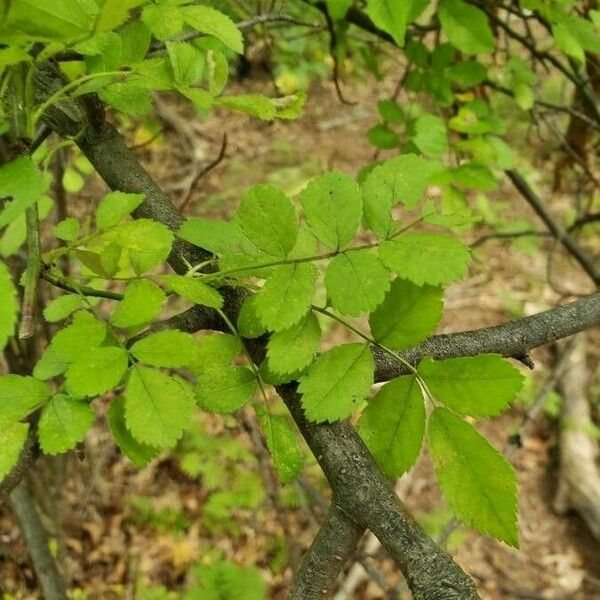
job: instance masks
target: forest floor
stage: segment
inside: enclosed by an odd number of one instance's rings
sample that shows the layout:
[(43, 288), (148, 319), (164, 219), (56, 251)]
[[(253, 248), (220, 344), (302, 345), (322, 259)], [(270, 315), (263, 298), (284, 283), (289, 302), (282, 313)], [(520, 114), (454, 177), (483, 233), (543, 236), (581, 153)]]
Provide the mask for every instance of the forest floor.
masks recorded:
[[(235, 420), (202, 416), (182, 449), (162, 456), (139, 473), (117, 452), (101, 416), (81, 452), (40, 464), (37, 481), (58, 559), (76, 599), (169, 598), (157, 585), (174, 590), (183, 589), (189, 567), (199, 562), (208, 565), (218, 554), (242, 565), (257, 565), (267, 583), (269, 599), (283, 599), (290, 580), (280, 519), (262, 493), (258, 465), (239, 450), (252, 445)], [(201, 122), (191, 109), (169, 98), (160, 103), (164, 134), (135, 151), (176, 204), (181, 204), (195, 171), (218, 155), (223, 132), (228, 138), (226, 157), (203, 178), (186, 203), (187, 216), (221, 217), (231, 213), (245, 188), (260, 182), (274, 182), (293, 195), (314, 175), (331, 167), (355, 174), (375, 153), (364, 134), (377, 120), (375, 99), (391, 96), (394, 81), (349, 84), (345, 94), (357, 104), (340, 104), (330, 83), (314, 84), (304, 115), (297, 121), (268, 123), (221, 111)], [(600, 600), (600, 548), (577, 515), (557, 516), (552, 509), (558, 472), (557, 421), (544, 410), (529, 427), (521, 448), (510, 455), (519, 476), (521, 548), (517, 550), (461, 527), (448, 539), (449, 549), (461, 565), (478, 581), (483, 599)], [(547, 284), (548, 242), (492, 240), (477, 248), (469, 278), (447, 289), (445, 317), (439, 332), (458, 331), (501, 323), (509, 318), (537, 312), (592, 289), (586, 279), (557, 251), (553, 259), (552, 279), (561, 286)], [(6, 507), (0, 513), (0, 589), (8, 600), (38, 598), (35, 581), (18, 529)], [(288, 485), (281, 498), (288, 508), (290, 537), (301, 551), (309, 545), (323, 512), (308, 496), (327, 496), (327, 486), (310, 458), (301, 484)], [(434, 537), (442, 534), (450, 516), (437, 488), (429, 458), (424, 454), (399, 487), (404, 500)], [(546, 347), (532, 353), (535, 367), (530, 385), (506, 415), (479, 424), (497, 448), (504, 448), (511, 433), (519, 429), (526, 407), (552, 369), (553, 349)], [(542, 228), (506, 181), (498, 193), (488, 195), (497, 210), (515, 214)], [(367, 578), (350, 597), (368, 600), (393, 598), (375, 579)], [(69, 200), (69, 207), (98, 202), (104, 186), (96, 179)], [(380, 551), (369, 561), (392, 588), (398, 576)], [(145, 122), (132, 133), (132, 145), (151, 138), (154, 125)], [(549, 203), (558, 214), (572, 202), (571, 194), (554, 194)], [(595, 368), (599, 357), (598, 337), (590, 335), (589, 364)], [(490, 230), (484, 223), (469, 234), (468, 243)], [(547, 176), (537, 186), (545, 199), (551, 198)], [(261, 85), (254, 80), (236, 86), (246, 92)], [(346, 334), (333, 328), (329, 340)], [(598, 394), (598, 385), (592, 381), (589, 394)], [(98, 402), (101, 414), (106, 403)]]

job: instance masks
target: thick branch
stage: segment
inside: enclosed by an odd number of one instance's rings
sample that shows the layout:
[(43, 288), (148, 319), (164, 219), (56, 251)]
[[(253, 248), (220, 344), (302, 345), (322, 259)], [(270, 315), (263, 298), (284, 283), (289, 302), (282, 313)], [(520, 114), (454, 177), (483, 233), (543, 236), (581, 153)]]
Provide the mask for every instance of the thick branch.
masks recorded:
[[(426, 356), (441, 359), (463, 356), (473, 356), (485, 353), (496, 353), (519, 359), (525, 358), (530, 350), (587, 329), (600, 325), (600, 291), (570, 303), (530, 316), (513, 320), (501, 325), (463, 332), (432, 336), (417, 346), (401, 353), (404, 360), (414, 365)], [(376, 360), (376, 381), (384, 381), (407, 373), (406, 368), (395, 359), (378, 349), (374, 349)]]
[(570, 237), (563, 227), (557, 223), (544, 204), (519, 172), (515, 170), (508, 170), (505, 172), (522, 196), (534, 210), (552, 233), (575, 259), (596, 285), (600, 285), (600, 274), (587, 254), (572, 237)]

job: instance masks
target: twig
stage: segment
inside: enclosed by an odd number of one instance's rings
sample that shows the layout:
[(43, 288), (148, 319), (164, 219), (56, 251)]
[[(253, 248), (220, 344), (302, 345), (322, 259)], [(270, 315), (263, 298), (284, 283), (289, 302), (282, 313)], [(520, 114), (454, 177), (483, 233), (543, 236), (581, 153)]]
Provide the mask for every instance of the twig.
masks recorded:
[(214, 159), (198, 171), (188, 186), (187, 191), (183, 193), (179, 205), (179, 210), (183, 211), (187, 206), (197, 185), (203, 177), (217, 166), (225, 158), (227, 147), (227, 133), (224, 133), (223, 136), (220, 151), (216, 158)]
[(27, 265), (24, 275), (24, 290), (21, 314), (21, 321), (18, 334), (20, 340), (32, 338), (34, 330), (34, 322), (35, 308), (37, 304), (37, 299), (38, 283), (42, 266), (40, 254), (39, 223), (37, 207), (37, 203), (35, 203), (26, 209), (27, 250), (28, 249)]
[(61, 279), (52, 275), (47, 269), (43, 268), (40, 273), (41, 278), (55, 286), (66, 291), (88, 297), (96, 297), (117, 300), (123, 300), (123, 294), (99, 289), (87, 286), (82, 286), (70, 284), (68, 281)]
[(31, 492), (25, 479), (12, 492), (10, 500), (11, 507), (18, 520), (29, 550), (33, 565), (43, 593), (45, 600), (67, 600), (67, 594), (64, 582), (50, 553), (48, 536), (42, 524)]
[(520, 173), (513, 169), (504, 171), (517, 189), (553, 234), (571, 254), (596, 285), (600, 285), (600, 275), (589, 256), (585, 252), (568, 234), (555, 220), (539, 197), (535, 193)]

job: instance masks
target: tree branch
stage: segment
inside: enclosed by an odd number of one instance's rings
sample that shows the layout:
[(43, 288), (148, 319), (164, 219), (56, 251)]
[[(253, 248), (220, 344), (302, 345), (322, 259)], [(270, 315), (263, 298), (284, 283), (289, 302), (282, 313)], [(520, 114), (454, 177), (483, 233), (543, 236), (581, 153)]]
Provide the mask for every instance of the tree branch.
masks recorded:
[[(340, 506), (356, 519), (361, 528), (371, 527), (405, 574), (416, 600), (466, 600), (478, 598), (474, 583), (442, 549), (412, 520), (353, 428), (346, 421), (329, 425), (308, 423), (293, 385), (279, 389), (297, 424), (325, 472)], [(62, 136), (79, 132), (75, 142), (112, 190), (146, 194), (146, 199), (134, 212), (134, 216), (152, 219), (163, 223), (175, 230), (181, 225), (183, 218), (125, 145), (124, 140), (114, 127), (104, 121), (103, 111), (94, 98), (83, 97), (70, 104), (76, 105), (66, 115), (63, 102), (60, 108), (54, 108), (43, 118)], [(187, 272), (187, 262), (194, 264), (208, 260), (210, 253), (177, 239), (168, 260), (176, 272)], [(235, 320), (246, 294), (229, 288), (224, 311)], [(57, 87), (52, 72), (47, 69), (38, 74), (42, 87), (50, 90)], [(264, 340), (253, 341), (255, 354), (259, 355), (265, 352)], [(347, 543), (340, 543), (340, 556), (347, 556)], [(79, 115), (79, 123), (72, 115)], [(347, 523), (347, 532), (353, 525)]]

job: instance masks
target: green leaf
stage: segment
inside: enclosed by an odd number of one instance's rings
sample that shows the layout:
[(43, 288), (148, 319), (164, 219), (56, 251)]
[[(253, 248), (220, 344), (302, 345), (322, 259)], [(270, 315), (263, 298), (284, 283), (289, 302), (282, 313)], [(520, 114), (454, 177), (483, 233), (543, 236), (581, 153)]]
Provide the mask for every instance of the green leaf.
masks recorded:
[(442, 157), (448, 151), (448, 141), (445, 120), (433, 115), (426, 114), (417, 118), (414, 123), (414, 133), (411, 139), (420, 151), (426, 156), (436, 158)]
[(582, 63), (585, 63), (585, 54), (584, 49), (574, 32), (564, 23), (558, 23), (551, 26), (554, 40), (559, 49), (568, 55)]
[(399, 2), (398, 0), (367, 0), (366, 12), (376, 26), (390, 34), (399, 46), (404, 46), (405, 31), (412, 13), (413, 9), (414, 0), (404, 0)]
[(119, 31), (121, 39), (121, 61), (122, 65), (132, 65), (143, 61), (148, 51), (151, 41), (151, 33), (148, 27), (142, 21), (135, 21), (128, 24)]
[(173, 447), (190, 422), (194, 403), (193, 393), (189, 385), (181, 379), (174, 376), (169, 376), (155, 369), (147, 367), (136, 365), (132, 369), (125, 391), (125, 416), (127, 428), (138, 442), (157, 447)]
[(169, 290), (191, 302), (213, 308), (220, 309), (223, 305), (223, 299), (219, 292), (196, 277), (173, 275), (160, 276), (160, 281), (164, 283)]
[(167, 42), (166, 45), (175, 84), (182, 86), (190, 86), (197, 83), (202, 77), (204, 70), (204, 56), (196, 47), (189, 43), (179, 42)]
[(72, 217), (70, 217), (59, 222), (54, 226), (53, 231), (54, 235), (59, 239), (66, 241), (73, 241), (77, 239), (79, 232), (79, 221)]
[(29, 428), (29, 423), (13, 423), (5, 427), (0, 428), (0, 437), (2, 440), (2, 452), (0, 452), (0, 483), (7, 476), (18, 462), (20, 457), (21, 451), (25, 444), (28, 436)]
[(41, 449), (46, 454), (55, 455), (69, 451), (84, 439), (86, 433), (91, 427), (95, 418), (95, 414), (87, 402), (71, 398), (63, 394), (56, 394), (44, 408), (39, 421), (38, 432)]
[(192, 337), (188, 334), (181, 331), (173, 330), (155, 332), (134, 343), (130, 350), (131, 354), (136, 358), (141, 361), (152, 366), (161, 367), (178, 368), (191, 364), (194, 360), (196, 353), (196, 345)]
[(471, 426), (445, 408), (437, 408), (430, 417), (428, 434), (430, 451), (439, 483), (443, 493), (457, 517), (482, 532), (487, 533), (516, 548), (519, 543), (518, 535), (516, 494), (517, 488), (515, 472), (503, 456), (498, 452)]
[(111, 316), (111, 322), (114, 326), (122, 328), (129, 328), (138, 327), (151, 322), (161, 312), (165, 299), (165, 294), (162, 289), (150, 281), (145, 279), (140, 279), (130, 282), (124, 292), (124, 298), (115, 307)]
[(214, 36), (236, 53), (242, 54), (244, 49), (242, 34), (233, 21), (223, 13), (207, 6), (187, 6), (180, 9), (186, 23), (193, 28), (200, 32)]
[(368, 130), (366, 135), (369, 142), (376, 147), (380, 149), (390, 149), (397, 148), (400, 144), (400, 137), (395, 131), (385, 124), (379, 123)]
[(27, 416), (45, 402), (50, 396), (50, 389), (47, 384), (32, 377), (9, 374), (0, 377), (0, 429), (4, 429)]
[[(12, 0), (3, 11), (5, 17), (0, 32), (0, 37), (4, 38), (5, 31), (9, 31), (8, 36), (22, 36), (26, 39), (45, 41), (62, 41), (73, 40), (84, 36), (92, 31), (99, 13), (99, 8), (94, 0), (63, 0), (49, 4), (46, 0)], [(8, 8), (8, 14), (4, 13)]]
[(433, 332), (441, 319), (443, 308), (443, 293), (441, 288), (429, 286), (417, 286), (409, 281), (398, 278), (392, 282), (391, 287), (382, 304), (370, 315), (369, 320), (371, 331), (375, 339), (384, 346), (395, 349), (404, 349), (415, 345), (420, 342)]
[(289, 328), (273, 333), (269, 339), (267, 346), (267, 353), (269, 370), (277, 374), (293, 374), (306, 368), (313, 360), (319, 348), (321, 335), (320, 326), (315, 316), (311, 311), (303, 320)]
[(4, 227), (13, 221), (29, 207), (39, 200), (47, 187), (47, 183), (31, 158), (23, 156), (5, 164), (0, 167), (0, 198), (12, 197), (12, 200), (4, 204), (4, 208), (0, 212), (0, 228)]
[(259, 249), (273, 256), (284, 258), (291, 252), (296, 242), (299, 228), (297, 219), (293, 205), (286, 195), (276, 187), (269, 185), (256, 185), (248, 190), (244, 196), (238, 209), (237, 214), (243, 232)]
[(270, 415), (262, 408), (258, 413), (261, 426), (264, 432), (268, 450), (269, 450), (276, 470), (282, 483), (285, 484), (290, 483), (298, 477), (302, 470), (304, 461), (301, 449), (298, 443), (298, 438), (287, 418), (277, 415)]
[(264, 286), (256, 295), (254, 309), (262, 324), (270, 330), (277, 331), (288, 328), (297, 323), (308, 311), (313, 299), (317, 270), (313, 263), (298, 263), (279, 266), (274, 269), (273, 274), (268, 277)]
[(139, 442), (135, 439), (127, 428), (125, 420), (125, 399), (121, 396), (117, 396), (111, 403), (108, 410), (108, 424), (112, 434), (121, 450), (137, 468), (141, 468), (147, 465), (151, 460), (157, 456), (159, 452), (157, 448)]
[(66, 318), (79, 308), (80, 308), (83, 302), (83, 298), (78, 295), (67, 294), (54, 299), (45, 307), (43, 313), (46, 320), (52, 323), (60, 321)]
[(208, 370), (220, 366), (228, 366), (235, 357), (239, 355), (242, 349), (241, 339), (232, 335), (219, 333), (208, 333), (197, 338), (196, 359), (190, 370), (197, 376), (201, 376)]
[(339, 20), (344, 18), (350, 6), (353, 4), (354, 0), (326, 0), (327, 9), (332, 19)]
[(446, 73), (451, 80), (459, 86), (463, 88), (470, 88), (482, 82), (487, 76), (487, 68), (482, 64), (474, 59), (469, 61), (465, 61), (451, 65), (446, 71)]
[(305, 216), (310, 229), (317, 239), (325, 245), (334, 249), (339, 249), (349, 243), (353, 238), (360, 223), (362, 208), (361, 196), (356, 183), (347, 175), (338, 171), (331, 171), (311, 181), (301, 194), (300, 198)]
[(134, 8), (145, 3), (145, 0), (104, 0), (100, 2), (100, 13), (96, 19), (95, 28), (96, 31), (108, 31), (116, 29), (128, 19), (130, 11)]
[(113, 83), (98, 90), (99, 97), (106, 103), (117, 110), (128, 115), (137, 116), (142, 115), (149, 112), (152, 105), (152, 98), (148, 90), (144, 86), (140, 86), (136, 81), (131, 80), (129, 81)]
[(360, 419), (357, 429), (385, 475), (390, 478), (397, 478), (410, 469), (418, 458), (423, 441), (426, 417), (423, 399), (417, 380), (413, 377), (400, 377), (385, 384), (369, 402)]
[(369, 251), (348, 251), (335, 257), (327, 267), (325, 275), (325, 283), (328, 297), (333, 307), (342, 314), (346, 315), (357, 316), (365, 312), (370, 312), (383, 301), (384, 296), (390, 286), (390, 275), (377, 256)]
[(243, 234), (238, 222), (215, 219), (191, 218), (183, 223), (178, 232), (179, 237), (197, 246), (205, 249), (216, 254), (224, 254), (242, 251), (248, 242)]
[(224, 96), (215, 99), (215, 105), (222, 106), (234, 110), (246, 113), (257, 118), (268, 121), (273, 120), (277, 114), (277, 110), (268, 97), (257, 94), (250, 94), (246, 95)]
[(4, 348), (9, 338), (13, 336), (17, 319), (19, 308), (17, 301), (17, 294), (10, 272), (4, 263), (0, 261), (0, 351)]
[(34, 369), (33, 373), (36, 378), (44, 380), (51, 378), (64, 372), (71, 363), (90, 349), (101, 344), (106, 335), (106, 326), (87, 312), (81, 311), (76, 313), (72, 324), (57, 332), (37, 363)]
[(137, 275), (147, 271), (166, 260), (170, 252), (173, 241), (173, 234), (168, 227), (160, 223), (147, 219), (138, 219), (134, 221), (122, 223), (103, 233), (99, 238), (108, 241), (112, 241), (120, 245), (128, 251), (131, 264)]
[(237, 325), (239, 333), (242, 337), (251, 339), (259, 337), (267, 332), (267, 328), (262, 324), (258, 316), (256, 308), (256, 295), (252, 295), (244, 302), (238, 315)]
[(435, 285), (444, 284), (459, 280), (467, 274), (470, 257), (470, 250), (457, 239), (443, 234), (417, 232), (404, 234), (392, 240), (384, 242), (380, 248), (380, 256), (383, 262), (401, 277), (408, 279), (418, 285), (428, 284)]
[(519, 371), (499, 355), (491, 354), (478, 355), (480, 356), (455, 358), (437, 361), (430, 358), (424, 359), (418, 366), (419, 373), (425, 380), (430, 390), (438, 400), (457, 412), (477, 417), (499, 415), (522, 387), (523, 377)]
[(96, 210), (96, 222), (99, 229), (104, 230), (116, 225), (122, 221), (124, 217), (128, 215), (140, 205), (145, 200), (145, 194), (137, 194), (115, 191), (106, 195), (102, 200)]
[(302, 395), (302, 402), (307, 418), (315, 422), (334, 421), (347, 418), (365, 399), (373, 382), (374, 365), (372, 353), (367, 345), (355, 343), (338, 346), (320, 355), (307, 371), (301, 378), (298, 390)]
[(66, 372), (66, 389), (72, 397), (85, 397), (101, 395), (116, 387), (121, 381), (128, 367), (128, 356), (126, 351), (121, 348), (113, 346), (102, 346), (88, 349), (85, 353), (69, 365)]
[(206, 54), (207, 76), (209, 92), (214, 96), (216, 96), (220, 94), (226, 86), (229, 75), (229, 64), (223, 53), (215, 50), (208, 50)]
[(364, 205), (364, 217), (369, 228), (382, 238), (387, 238), (391, 232), (392, 224), (391, 212), (393, 207), (400, 202), (409, 210), (413, 209), (426, 191), (432, 176), (440, 171), (441, 165), (436, 162), (426, 160), (414, 154), (405, 154), (386, 161), (375, 167), (366, 178), (362, 190), (362, 194)]
[(150, 30), (156, 38), (163, 41), (175, 37), (180, 34), (183, 28), (184, 22), (182, 11), (179, 7), (166, 4), (151, 4), (144, 7), (141, 18), (143, 22)]
[(396, 101), (389, 99), (379, 101), (377, 105), (380, 116), (387, 123), (394, 123), (396, 124), (403, 123), (405, 118), (404, 112)]
[(490, 53), (494, 50), (495, 41), (485, 13), (476, 7), (461, 0), (443, 0), (438, 9), (438, 15), (442, 28), (452, 45), (466, 54)]
[(245, 367), (230, 366), (219, 364), (206, 366), (199, 377), (195, 388), (195, 395), (198, 405), (204, 409), (211, 412), (225, 414), (234, 412), (243, 406), (251, 399), (257, 388), (256, 376), (251, 370)]

